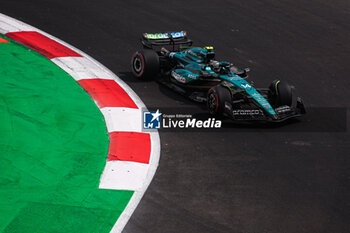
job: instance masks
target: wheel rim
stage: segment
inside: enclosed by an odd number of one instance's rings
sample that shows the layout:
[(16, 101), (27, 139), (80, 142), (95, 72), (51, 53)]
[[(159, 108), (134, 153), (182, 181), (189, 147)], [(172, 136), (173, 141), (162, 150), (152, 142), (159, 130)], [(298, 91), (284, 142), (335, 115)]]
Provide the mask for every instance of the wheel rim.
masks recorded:
[(136, 56), (133, 63), (133, 66), (136, 73), (140, 73), (142, 70), (143, 65), (142, 62), (142, 58), (141, 60), (140, 56)]

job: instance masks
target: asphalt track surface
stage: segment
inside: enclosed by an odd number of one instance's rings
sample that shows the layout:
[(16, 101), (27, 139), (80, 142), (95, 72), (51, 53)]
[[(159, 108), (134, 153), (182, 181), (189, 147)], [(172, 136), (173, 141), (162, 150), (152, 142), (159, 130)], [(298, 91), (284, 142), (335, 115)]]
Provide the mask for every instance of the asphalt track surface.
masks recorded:
[(350, 1), (311, 0), (221, 1), (122, 1), (106, 0), (94, 1), (72, 0), (68, 1), (50, 0), (2, 0), (0, 6), (1, 12), (37, 27), (71, 44), (87, 53), (112, 70), (134, 89), (147, 106), (158, 108), (167, 107), (188, 107), (202, 113), (203, 107), (189, 101), (154, 82), (138, 82), (129, 74), (129, 61), (131, 55), (139, 45), (138, 40), (142, 32), (187, 30), (197, 46), (214, 45), (218, 59), (231, 61), (241, 67), (249, 66), (252, 71), (250, 75), (256, 86), (267, 86), (276, 76), (295, 85), (309, 107), (310, 114), (303, 121), (272, 128), (245, 126), (232, 126), (230, 132), (177, 132), (162, 130), (160, 134), (162, 150), (159, 168), (153, 181), (136, 211), (125, 228), (124, 233), (217, 232), (348, 232), (350, 212), (349, 132), (346, 125), (349, 121), (350, 53)]

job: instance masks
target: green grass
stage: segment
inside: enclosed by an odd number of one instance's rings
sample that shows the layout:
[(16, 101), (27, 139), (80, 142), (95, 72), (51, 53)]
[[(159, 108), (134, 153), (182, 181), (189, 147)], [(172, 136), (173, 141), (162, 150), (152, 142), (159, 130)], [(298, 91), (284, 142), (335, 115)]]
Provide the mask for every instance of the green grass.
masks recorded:
[(92, 232), (96, 233), (109, 232), (130, 199), (134, 192), (128, 191), (102, 190), (98, 189), (100, 176), (105, 165), (109, 141), (103, 117), (94, 103), (84, 90), (66, 73), (43, 56), (19, 44), (4, 36), (0, 35), (12, 43), (0, 43), (0, 232)]

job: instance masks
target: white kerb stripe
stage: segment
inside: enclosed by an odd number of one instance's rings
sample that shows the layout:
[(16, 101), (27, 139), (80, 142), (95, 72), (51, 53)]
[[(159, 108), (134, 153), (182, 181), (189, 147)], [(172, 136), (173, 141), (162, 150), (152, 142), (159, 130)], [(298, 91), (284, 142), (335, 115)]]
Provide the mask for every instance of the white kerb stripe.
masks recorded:
[(107, 107), (100, 109), (105, 119), (106, 124), (108, 132), (120, 131), (135, 132), (142, 132), (142, 123), (141, 119), (142, 111), (143, 110), (130, 108), (116, 107)]
[(95, 63), (91, 61), (91, 60), (84, 57), (62, 57), (58, 58), (54, 58), (50, 60), (61, 68), (74, 78), (77, 82), (78, 81), (82, 79), (107, 79), (112, 80), (115, 78), (109, 72), (103, 69)]
[(102, 176), (101, 176), (99, 188), (102, 189), (128, 190), (137, 191), (142, 189), (146, 180), (148, 171), (150, 165), (142, 163), (125, 161), (108, 161), (104, 169)]
[(1, 16), (0, 19), (0, 33), (5, 34), (9, 32), (26, 31), (36, 31), (34, 27), (28, 25), (16, 20), (10, 21), (6, 20), (6, 17), (3, 17), (3, 15), (0, 15)]

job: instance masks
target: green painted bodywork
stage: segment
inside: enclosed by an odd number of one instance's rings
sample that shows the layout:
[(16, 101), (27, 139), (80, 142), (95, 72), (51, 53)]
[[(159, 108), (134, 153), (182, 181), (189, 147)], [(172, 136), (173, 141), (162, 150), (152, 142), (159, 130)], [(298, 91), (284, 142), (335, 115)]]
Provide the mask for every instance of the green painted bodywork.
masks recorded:
[(12, 43), (0, 43), (0, 232), (16, 233), (87, 232), (96, 233), (109, 232), (133, 195), (133, 191), (102, 190), (98, 189), (100, 177), (106, 162), (109, 140), (103, 117), (99, 110), (87, 93), (66, 73), (43, 56), (1, 35)]
[(197, 80), (199, 76), (198, 74), (195, 74), (185, 69), (174, 69), (171, 74), (177, 81), (177, 82), (189, 84), (190, 83)]
[[(232, 88), (236, 90), (239, 89), (244, 91), (255, 100), (256, 103), (270, 115), (277, 115), (273, 108), (267, 100), (253, 87), (246, 80), (242, 78), (238, 75), (229, 70), (224, 74), (219, 74), (210, 67), (206, 61), (206, 56), (211, 52), (206, 49), (200, 48), (191, 48), (178, 52), (169, 52), (168, 56), (169, 56), (172, 61), (177, 64), (176, 68), (171, 71), (171, 75), (180, 83), (190, 84), (198, 79), (200, 73), (202, 76), (205, 72), (207, 76), (223, 80), (230, 83)], [(218, 62), (221, 64), (225, 63), (230, 64), (227, 62)], [(179, 75), (177, 79), (177, 75)]]

